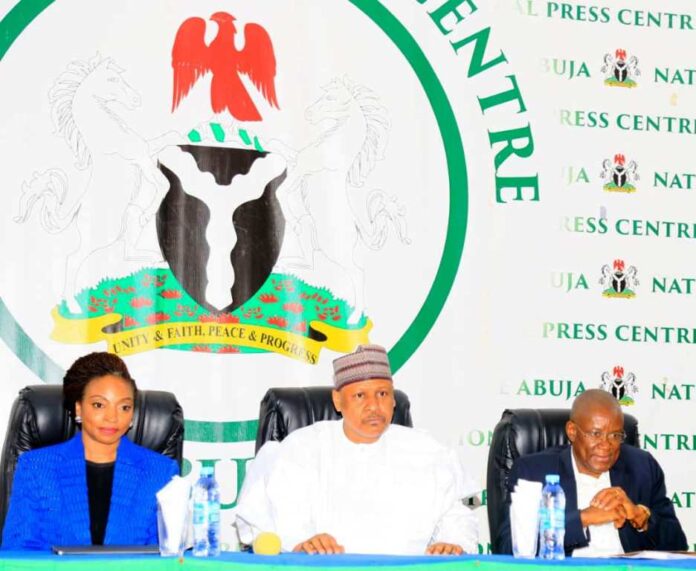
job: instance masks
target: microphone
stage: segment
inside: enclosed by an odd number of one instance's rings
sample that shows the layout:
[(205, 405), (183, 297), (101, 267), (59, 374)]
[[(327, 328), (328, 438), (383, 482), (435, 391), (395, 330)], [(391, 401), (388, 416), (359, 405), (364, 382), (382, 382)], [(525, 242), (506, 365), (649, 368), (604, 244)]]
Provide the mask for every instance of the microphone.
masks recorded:
[(261, 532), (255, 538), (252, 545), (253, 553), (260, 555), (278, 555), (281, 550), (281, 539), (276, 533), (270, 532)]

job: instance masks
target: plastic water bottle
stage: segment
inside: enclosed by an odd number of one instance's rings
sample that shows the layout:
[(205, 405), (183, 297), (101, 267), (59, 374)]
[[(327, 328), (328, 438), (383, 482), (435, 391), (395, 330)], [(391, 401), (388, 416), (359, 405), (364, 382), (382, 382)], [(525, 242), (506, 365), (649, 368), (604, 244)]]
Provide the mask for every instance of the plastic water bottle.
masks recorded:
[(564, 542), (565, 528), (565, 509), (566, 501), (564, 492), (561, 487), (559, 475), (551, 474), (546, 476), (541, 498), (539, 529), (539, 558), (561, 560), (565, 558)]
[(220, 488), (214, 476), (214, 470), (211, 466), (210, 471), (210, 475), (208, 479), (208, 556), (218, 556), (220, 553), (220, 512), (221, 508), (220, 495)]
[(220, 554), (220, 493), (219, 486), (214, 477), (214, 467), (206, 466), (201, 469), (200, 476), (193, 489), (193, 555), (197, 557), (215, 556)]

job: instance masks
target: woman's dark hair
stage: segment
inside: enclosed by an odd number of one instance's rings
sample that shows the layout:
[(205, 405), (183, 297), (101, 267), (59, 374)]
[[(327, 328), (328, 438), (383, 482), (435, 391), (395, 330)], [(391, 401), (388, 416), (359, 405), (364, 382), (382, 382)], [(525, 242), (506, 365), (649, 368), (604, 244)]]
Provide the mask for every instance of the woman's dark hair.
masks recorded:
[(86, 387), (90, 381), (96, 378), (110, 375), (119, 377), (128, 382), (133, 387), (134, 397), (137, 393), (137, 387), (135, 381), (131, 376), (124, 361), (117, 356), (106, 352), (94, 352), (77, 359), (66, 372), (63, 382), (63, 389), (64, 407), (71, 417), (75, 415), (75, 403), (82, 400)]

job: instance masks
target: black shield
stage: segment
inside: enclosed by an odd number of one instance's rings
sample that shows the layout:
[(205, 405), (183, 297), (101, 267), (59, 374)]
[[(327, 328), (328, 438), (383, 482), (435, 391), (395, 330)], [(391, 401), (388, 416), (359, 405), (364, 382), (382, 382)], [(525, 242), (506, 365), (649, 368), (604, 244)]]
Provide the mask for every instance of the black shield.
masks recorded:
[(618, 293), (622, 293), (626, 288), (626, 283), (625, 274), (622, 272), (615, 272), (612, 277), (612, 286), (614, 290)]
[(615, 63), (614, 69), (614, 77), (620, 82), (624, 82), (626, 79), (628, 74), (626, 62), (620, 60)]
[(627, 177), (626, 172), (624, 166), (616, 165), (613, 170), (612, 180), (617, 187), (623, 187), (627, 181)]
[[(232, 303), (224, 307), (216, 307), (206, 299), (206, 288), (208, 284), (207, 267), (210, 249), (206, 239), (206, 229), (211, 217), (210, 208), (201, 200), (186, 193), (177, 174), (162, 164), (158, 165), (171, 185), (158, 210), (156, 224), (160, 248), (175, 277), (194, 300), (209, 311), (232, 311), (243, 304), (258, 291), (270, 274), (277, 260), (284, 237), (285, 221), (276, 194), (277, 189), (286, 177), (286, 172), (267, 182), (260, 197), (239, 205), (229, 217), (229, 225), (236, 235), (236, 244), (229, 250), (229, 262), (234, 270), (234, 283), (229, 284)], [(229, 185), (236, 175), (246, 175), (256, 160), (268, 154), (253, 150), (191, 145), (180, 145), (181, 149), (193, 156), (200, 171), (213, 174), (217, 185)]]

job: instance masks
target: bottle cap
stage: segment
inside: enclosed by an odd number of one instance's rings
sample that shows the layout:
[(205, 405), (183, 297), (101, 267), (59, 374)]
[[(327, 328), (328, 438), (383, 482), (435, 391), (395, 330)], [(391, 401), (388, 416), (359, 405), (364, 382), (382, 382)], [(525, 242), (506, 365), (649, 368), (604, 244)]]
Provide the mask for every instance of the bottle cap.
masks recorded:
[(557, 474), (546, 474), (545, 479), (546, 483), (551, 484), (558, 484), (560, 481), (560, 476)]

